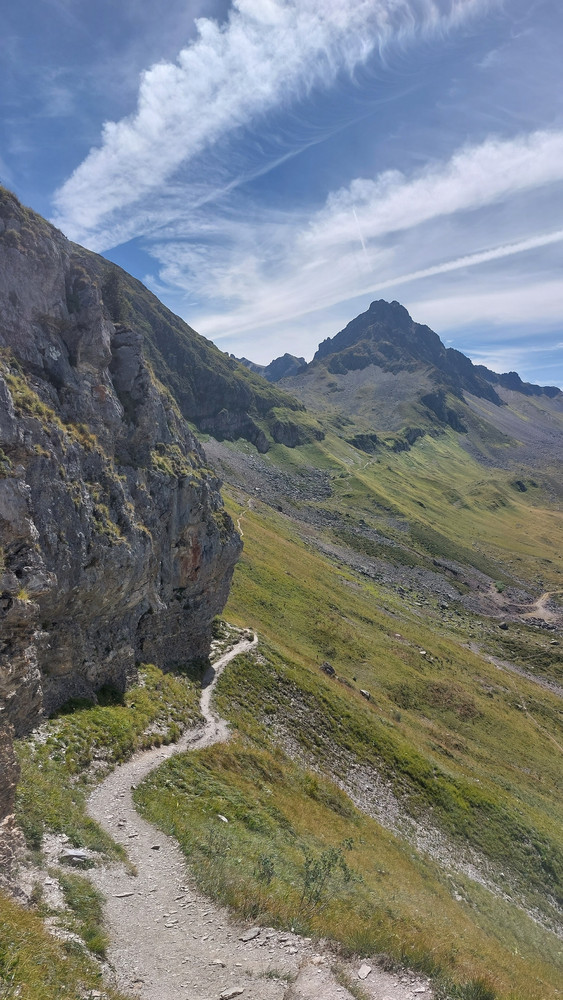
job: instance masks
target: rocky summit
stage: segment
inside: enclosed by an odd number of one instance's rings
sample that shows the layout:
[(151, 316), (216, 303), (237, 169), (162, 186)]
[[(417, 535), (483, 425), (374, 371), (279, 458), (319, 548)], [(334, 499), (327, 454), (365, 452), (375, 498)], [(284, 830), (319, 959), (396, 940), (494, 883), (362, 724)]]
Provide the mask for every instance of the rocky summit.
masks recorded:
[(465, 436), (464, 447), (474, 455), (502, 464), (544, 464), (560, 443), (559, 421), (563, 405), (563, 395), (557, 386), (539, 386), (523, 381), (516, 372), (499, 374), (473, 362), (460, 351), (445, 347), (438, 335), (427, 326), (414, 321), (401, 303), (378, 300), (332, 337), (325, 338), (309, 364), (283, 375), (277, 385), (298, 398), (308, 409), (346, 435), (349, 442), (369, 453), (384, 442), (399, 450), (408, 449), (424, 434), (441, 434), (449, 428)]
[(552, 386), (542, 387), (523, 382), (514, 371), (500, 376), (481, 365), (475, 365), (461, 351), (445, 347), (438, 335), (427, 326), (413, 321), (406, 308), (396, 301), (377, 300), (372, 302), (368, 310), (354, 319), (341, 331), (332, 338), (328, 338), (321, 343), (312, 362), (325, 362), (330, 372), (337, 373), (363, 368), (374, 363), (387, 371), (414, 370), (421, 367), (427, 367), (436, 383), (461, 398), (463, 390), (500, 405), (502, 401), (493, 385), (517, 390), (529, 395), (545, 395), (552, 397), (559, 394), (559, 388)]

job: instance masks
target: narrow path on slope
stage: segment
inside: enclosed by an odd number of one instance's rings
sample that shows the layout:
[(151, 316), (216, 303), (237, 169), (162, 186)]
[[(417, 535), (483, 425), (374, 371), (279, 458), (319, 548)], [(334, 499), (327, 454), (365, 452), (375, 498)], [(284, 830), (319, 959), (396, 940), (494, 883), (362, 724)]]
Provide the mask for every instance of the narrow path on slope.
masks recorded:
[[(302, 1000), (353, 1000), (353, 994), (337, 982), (330, 969), (335, 956), (317, 951), (310, 939), (266, 928), (246, 928), (234, 922), (225, 908), (215, 905), (198, 891), (177, 843), (144, 821), (134, 809), (131, 791), (149, 772), (176, 753), (203, 748), (229, 738), (228, 724), (211, 709), (212, 694), (220, 673), (235, 656), (253, 649), (258, 642), (257, 636), (242, 639), (210, 668), (202, 680), (201, 711), (206, 723), (184, 733), (178, 743), (139, 753), (108, 776), (89, 797), (88, 813), (118, 842), (124, 846), (137, 874), (129, 874), (121, 863), (91, 870), (88, 875), (106, 898), (106, 920), (111, 940), (108, 957), (117, 986), (147, 1000), (208, 1000), (241, 996), (243, 1000)], [(433, 995), (427, 981), (411, 974), (391, 975), (371, 964), (372, 970), (363, 985), (366, 997), (380, 1000), (419, 1000)], [(357, 982), (361, 962), (348, 963), (347, 975)]]
[(492, 664), (501, 671), (518, 675), (533, 684), (561, 697), (563, 697), (563, 687), (550, 679), (541, 676), (537, 676), (526, 670), (508, 661), (499, 658), (484, 652), (478, 642), (471, 641), (465, 645), (471, 651)]
[(547, 606), (553, 597), (563, 594), (563, 590), (552, 591), (544, 592), (534, 603), (530, 609), (522, 616), (525, 618), (534, 617), (539, 617), (548, 623), (553, 624), (561, 624), (563, 616), (561, 609), (552, 610)]

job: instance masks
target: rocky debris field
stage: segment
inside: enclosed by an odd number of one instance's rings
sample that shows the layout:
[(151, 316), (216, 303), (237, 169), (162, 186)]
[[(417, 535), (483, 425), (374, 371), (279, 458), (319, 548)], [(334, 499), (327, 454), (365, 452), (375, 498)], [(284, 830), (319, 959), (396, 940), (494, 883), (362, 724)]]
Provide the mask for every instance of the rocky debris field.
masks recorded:
[(291, 475), (272, 464), (268, 457), (262, 457), (250, 446), (236, 449), (210, 438), (205, 444), (205, 452), (212, 465), (222, 477), (232, 485), (281, 510), (295, 511), (295, 505), (321, 501), (331, 497), (332, 491), (330, 476), (327, 472), (310, 467), (303, 468), (299, 476)]

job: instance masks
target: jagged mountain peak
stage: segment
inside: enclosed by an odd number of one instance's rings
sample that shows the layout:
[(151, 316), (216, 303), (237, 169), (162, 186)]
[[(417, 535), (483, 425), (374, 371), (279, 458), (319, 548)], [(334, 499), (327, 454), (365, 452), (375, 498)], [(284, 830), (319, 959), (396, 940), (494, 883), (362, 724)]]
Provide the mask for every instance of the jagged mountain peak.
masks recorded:
[(532, 460), (534, 451), (542, 454), (557, 446), (563, 395), (556, 386), (539, 386), (524, 382), (516, 372), (498, 374), (481, 365), (476, 365), (460, 351), (446, 346), (432, 329), (413, 320), (406, 308), (396, 301), (377, 300), (339, 332), (321, 343), (311, 363), (297, 375), (283, 379), (279, 385), (294, 394), (311, 410), (321, 412), (347, 435), (347, 440), (372, 443), (383, 434), (399, 435), (394, 444), (398, 447), (409, 446), (423, 434), (439, 432), (446, 426), (466, 435), (466, 447), (487, 458), (491, 447), (505, 448), (508, 443), (525, 442)]
[(498, 405), (503, 403), (495, 386), (512, 389), (527, 395), (557, 396), (560, 390), (553, 386), (542, 387), (523, 382), (515, 372), (499, 375), (480, 365), (476, 365), (460, 351), (453, 348), (446, 348), (437, 334), (427, 326), (414, 321), (405, 307), (396, 301), (377, 300), (371, 303), (368, 309), (350, 322), (341, 332), (321, 342), (311, 364), (323, 363), (333, 374), (366, 368), (369, 364), (374, 364), (389, 372), (412, 371), (423, 366), (429, 367), (432, 380), (441, 388), (461, 398), (464, 390)]
[[(364, 345), (364, 352), (366, 359), (372, 353), (383, 356), (380, 359), (387, 363), (409, 363), (422, 361), (435, 364), (444, 358), (446, 350), (439, 337), (427, 326), (414, 322), (406, 308), (396, 301), (390, 303), (384, 300), (378, 300), (371, 303), (367, 310), (350, 321), (345, 328), (333, 337), (329, 337), (320, 344), (312, 361), (319, 361)], [(356, 352), (350, 354), (348, 359), (355, 368), (355, 359), (360, 360), (361, 355)]]

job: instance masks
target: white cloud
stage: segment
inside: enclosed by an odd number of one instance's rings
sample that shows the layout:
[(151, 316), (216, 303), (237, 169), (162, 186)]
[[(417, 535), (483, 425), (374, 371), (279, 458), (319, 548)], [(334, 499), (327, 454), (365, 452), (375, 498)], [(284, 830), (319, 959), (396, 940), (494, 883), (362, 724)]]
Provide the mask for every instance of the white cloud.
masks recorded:
[(417, 33), (445, 30), (494, 0), (236, 0), (224, 26), (210, 19), (198, 20), (199, 38), (181, 51), (176, 62), (155, 63), (141, 78), (137, 110), (130, 117), (104, 125), (100, 147), (93, 149), (56, 194), (57, 224), (73, 237), (92, 243), (92, 234), (112, 212), (122, 210), (165, 183), (175, 171), (225, 135), (249, 123), (273, 107), (306, 94), (314, 85), (331, 83), (343, 69), (350, 72), (390, 37), (404, 39)]
[[(202, 314), (196, 321), (207, 336), (223, 338), (277, 326), (282, 316), (285, 323), (361, 296), (371, 297), (391, 289), (404, 300), (410, 284), (479, 268), (520, 256), (549, 251), (550, 247), (563, 241), (563, 212), (557, 225), (556, 204), (563, 205), (560, 187), (546, 217), (543, 195), (563, 180), (563, 132), (541, 132), (506, 140), (491, 139), (478, 146), (461, 150), (445, 163), (435, 164), (410, 177), (396, 173), (371, 180), (354, 180), (347, 189), (329, 197), (325, 206), (307, 221), (297, 217), (258, 219), (253, 223), (215, 218), (220, 237), (205, 243), (205, 250), (173, 242), (158, 248), (163, 278), (173, 284), (195, 287), (210, 301), (225, 300), (225, 313)], [(509, 302), (498, 296), (498, 316)], [(537, 280), (527, 277), (523, 284), (533, 284)], [(554, 227), (544, 230), (547, 221)]]
[[(486, 324), (505, 328), (503, 339), (511, 345), (505, 349), (513, 352), (520, 338), (529, 340), (528, 324), (535, 324), (539, 327), (561, 324), (562, 281), (530, 281), (493, 290), (487, 287), (470, 290), (464, 293), (459, 289), (453, 294), (446, 293), (438, 298), (409, 297), (409, 308), (419, 321), (437, 329), (469, 328), (473, 324)], [(548, 349), (555, 348), (563, 344), (550, 343)], [(545, 350), (543, 346), (537, 345), (534, 350)]]
[(510, 141), (492, 138), (480, 145), (462, 149), (446, 164), (431, 164), (418, 177), (409, 179), (398, 171), (388, 171), (375, 180), (356, 179), (347, 187), (331, 195), (325, 208), (313, 222), (306, 237), (311, 248), (356, 241), (358, 218), (364, 239), (377, 238), (389, 233), (412, 228), (427, 220), (485, 206), (516, 193), (563, 179), (563, 131), (539, 131)]

